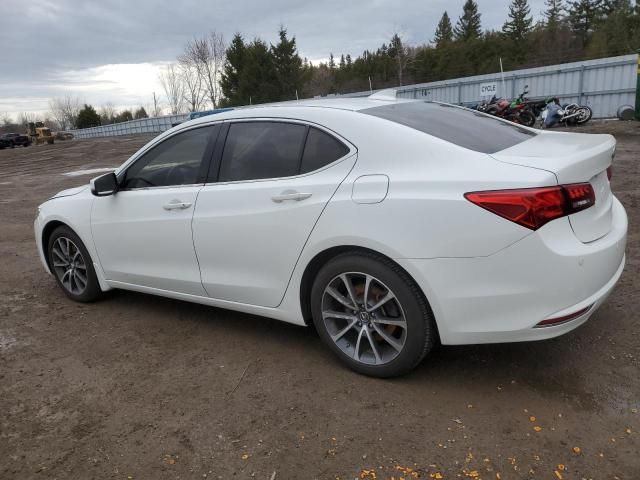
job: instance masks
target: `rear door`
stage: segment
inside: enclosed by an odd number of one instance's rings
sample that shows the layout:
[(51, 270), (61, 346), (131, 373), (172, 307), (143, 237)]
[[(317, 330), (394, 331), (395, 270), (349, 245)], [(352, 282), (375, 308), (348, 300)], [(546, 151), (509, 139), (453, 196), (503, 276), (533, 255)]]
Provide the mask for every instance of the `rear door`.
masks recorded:
[(323, 209), (356, 162), (356, 149), (333, 134), (322, 129), (291, 121), (264, 120), (260, 121), (231, 122), (221, 134), (208, 183), (200, 192), (193, 220), (193, 236), (201, 272), (202, 283), (208, 295), (214, 298), (247, 304), (271, 307), (277, 306), (283, 297), (290, 277), (304, 245)]

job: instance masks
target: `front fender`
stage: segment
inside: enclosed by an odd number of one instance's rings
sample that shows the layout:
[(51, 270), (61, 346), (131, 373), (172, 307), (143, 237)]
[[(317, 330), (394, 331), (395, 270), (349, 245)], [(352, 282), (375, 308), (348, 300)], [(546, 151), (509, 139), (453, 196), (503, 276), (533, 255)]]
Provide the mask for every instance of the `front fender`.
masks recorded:
[(47, 247), (44, 241), (44, 234), (53, 223), (66, 225), (79, 236), (90, 255), (101, 288), (104, 292), (111, 289), (107, 283), (102, 267), (99, 262), (92, 235), (90, 221), (93, 196), (88, 189), (75, 195), (59, 197), (55, 197), (38, 206), (38, 214), (34, 222), (34, 229), (38, 253), (45, 269), (48, 273), (52, 273), (48, 264), (46, 251)]

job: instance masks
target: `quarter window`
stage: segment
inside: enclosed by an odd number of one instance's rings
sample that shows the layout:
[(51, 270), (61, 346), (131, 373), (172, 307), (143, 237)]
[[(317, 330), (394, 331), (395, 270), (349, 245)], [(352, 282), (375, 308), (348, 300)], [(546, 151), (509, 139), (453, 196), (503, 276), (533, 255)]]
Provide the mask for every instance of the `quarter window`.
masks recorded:
[(306, 127), (302, 125), (282, 122), (239, 122), (230, 125), (226, 140), (220, 168), (219, 181), (235, 181), (285, 177), (297, 175), (299, 170), (299, 163), (305, 138)]
[(312, 127), (309, 131), (302, 159), (301, 169), (301, 173), (307, 173), (316, 170), (325, 166), (346, 155), (349, 150), (344, 144), (328, 134), (318, 129)]
[(165, 140), (138, 159), (125, 173), (124, 188), (134, 188), (188, 185), (198, 183), (198, 178), (203, 157), (210, 137), (214, 127), (209, 126), (190, 130), (177, 134)]

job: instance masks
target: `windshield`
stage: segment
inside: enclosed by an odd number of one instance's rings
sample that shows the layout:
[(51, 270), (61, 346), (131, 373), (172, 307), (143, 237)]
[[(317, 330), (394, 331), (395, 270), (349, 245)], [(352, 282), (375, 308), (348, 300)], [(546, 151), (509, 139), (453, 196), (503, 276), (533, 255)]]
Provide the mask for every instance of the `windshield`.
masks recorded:
[(392, 104), (360, 110), (360, 113), (368, 114), (410, 127), (462, 147), (479, 152), (491, 154), (506, 149), (531, 138), (537, 134), (514, 124), (501, 120), (479, 112), (446, 104), (430, 102), (408, 102)]

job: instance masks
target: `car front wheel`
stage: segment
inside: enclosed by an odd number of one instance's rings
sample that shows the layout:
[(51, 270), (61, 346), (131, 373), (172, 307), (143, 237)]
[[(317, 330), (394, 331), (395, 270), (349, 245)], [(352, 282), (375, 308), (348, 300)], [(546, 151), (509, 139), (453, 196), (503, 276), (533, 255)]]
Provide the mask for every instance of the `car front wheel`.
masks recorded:
[(407, 273), (390, 260), (376, 255), (358, 251), (337, 256), (320, 269), (314, 282), (311, 295), (311, 305), (314, 324), (322, 339), (332, 350), (342, 362), (357, 372), (376, 377), (391, 377), (404, 374), (416, 367), (434, 345), (437, 335), (433, 314), (423, 294)]
[(65, 226), (60, 226), (53, 231), (48, 243), (48, 256), (50, 268), (55, 277), (58, 284), (70, 299), (80, 302), (92, 302), (100, 297), (101, 291), (91, 258), (86, 248), (81, 240), (72, 230)]

